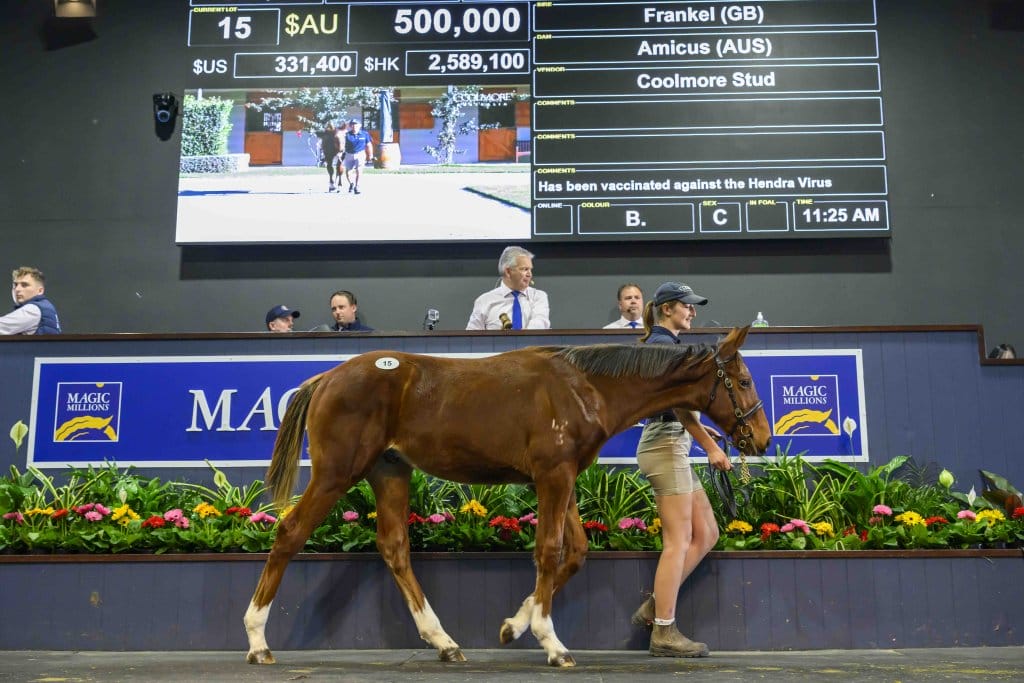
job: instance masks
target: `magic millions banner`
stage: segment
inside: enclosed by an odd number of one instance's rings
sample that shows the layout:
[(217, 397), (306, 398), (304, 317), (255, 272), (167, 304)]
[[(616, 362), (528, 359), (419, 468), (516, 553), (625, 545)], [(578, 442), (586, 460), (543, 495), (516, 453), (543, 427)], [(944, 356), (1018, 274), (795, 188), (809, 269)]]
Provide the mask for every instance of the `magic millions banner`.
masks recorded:
[[(336, 365), (351, 356), (218, 356), (188, 357), (37, 358), (35, 365), (28, 462), (42, 468), (76, 466), (114, 462), (121, 466), (156, 467), (203, 466), (207, 460), (219, 467), (268, 465), (278, 426), (290, 398), (304, 380)], [(807, 457), (867, 461), (867, 442), (861, 358), (859, 351), (744, 352), (773, 429), (773, 442)], [(633, 463), (640, 430), (638, 425), (612, 438), (601, 452), (602, 463)], [(486, 354), (437, 354), (453, 357), (479, 357)], [(695, 448), (693, 455), (698, 461), (704, 454)]]

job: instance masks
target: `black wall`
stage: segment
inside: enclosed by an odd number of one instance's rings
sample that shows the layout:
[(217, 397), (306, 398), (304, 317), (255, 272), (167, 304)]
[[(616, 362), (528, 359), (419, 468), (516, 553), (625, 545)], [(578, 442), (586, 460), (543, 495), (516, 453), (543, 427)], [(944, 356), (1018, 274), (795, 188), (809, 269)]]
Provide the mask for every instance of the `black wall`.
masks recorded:
[[(91, 40), (82, 41), (53, 19), (51, 2), (37, 0), (4, 5), (0, 67), (3, 168), (0, 178), (0, 268), (34, 264), (49, 275), (48, 289), (68, 332), (259, 330), (267, 308), (281, 302), (304, 311), (297, 327), (305, 330), (328, 318), (327, 294), (341, 286), (357, 292), (365, 321), (382, 330), (418, 329), (427, 306), (440, 309), (444, 329), (464, 328), (475, 295), (493, 286), (500, 245), (402, 245), (230, 247), (177, 247), (174, 241), (179, 136), (162, 143), (153, 132), (152, 95), (165, 90), (181, 94), (187, 83), (186, 1), (100, 0)], [(682, 279), (712, 298), (701, 318), (727, 324), (748, 323), (760, 309), (773, 325), (881, 324), (982, 322), (990, 345), (1006, 340), (1024, 346), (1024, 321), (1008, 315), (1024, 279), (1014, 261), (1024, 250), (1020, 207), (1024, 157), (1024, 32), (1012, 29), (1021, 4), (958, 0), (877, 0), (893, 236), (891, 240), (682, 243), (618, 245), (534, 245), (537, 285), (551, 295), (553, 324), (560, 328), (594, 328), (612, 319), (614, 292), (622, 281), (637, 281), (649, 292), (664, 279)]]

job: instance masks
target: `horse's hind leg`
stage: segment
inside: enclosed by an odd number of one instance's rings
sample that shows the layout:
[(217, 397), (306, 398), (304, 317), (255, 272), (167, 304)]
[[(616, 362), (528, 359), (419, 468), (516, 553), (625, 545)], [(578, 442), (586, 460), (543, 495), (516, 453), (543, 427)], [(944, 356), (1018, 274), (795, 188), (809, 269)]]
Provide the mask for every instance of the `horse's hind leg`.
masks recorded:
[[(588, 546), (587, 538), (579, 519), (579, 514), (574, 492), (572, 493), (563, 528), (563, 545), (564, 549), (553, 586), (553, 595), (557, 593), (565, 584), (583, 566)], [(500, 643), (506, 644), (520, 637), (530, 624), (534, 605), (534, 595), (530, 594), (523, 602), (516, 614), (504, 621), (500, 633)]]
[(377, 504), (377, 547), (390, 570), (410, 610), (422, 639), (436, 648), (442, 661), (465, 661), (465, 657), (456, 642), (446, 633), (424, 595), (421, 587), (412, 571), (410, 561), (410, 546), (408, 532), (410, 466), (389, 454), (379, 460), (367, 478), (373, 489)]

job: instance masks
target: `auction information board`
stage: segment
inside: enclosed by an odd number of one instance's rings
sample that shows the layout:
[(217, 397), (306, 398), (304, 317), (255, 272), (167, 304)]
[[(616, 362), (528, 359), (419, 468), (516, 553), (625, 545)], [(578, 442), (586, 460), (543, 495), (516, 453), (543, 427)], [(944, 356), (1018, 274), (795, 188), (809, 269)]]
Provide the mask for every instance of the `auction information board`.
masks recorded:
[(532, 237), (537, 240), (594, 241), (854, 237), (889, 237), (890, 229), (881, 76), (875, 0), (795, 0), (656, 2), (288, 2), (225, 3), (190, 0), (188, 33), (190, 85), (200, 88), (354, 87), (479, 84), (489, 87), (530, 82), (530, 138), (521, 148), (531, 161)]

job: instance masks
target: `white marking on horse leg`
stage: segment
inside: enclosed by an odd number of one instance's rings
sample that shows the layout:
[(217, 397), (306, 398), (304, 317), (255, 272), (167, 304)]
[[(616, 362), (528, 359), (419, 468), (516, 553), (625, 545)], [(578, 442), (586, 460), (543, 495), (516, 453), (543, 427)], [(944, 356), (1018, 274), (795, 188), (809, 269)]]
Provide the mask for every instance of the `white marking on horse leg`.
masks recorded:
[(249, 642), (249, 650), (247, 656), (247, 662), (254, 664), (271, 664), (275, 662), (265, 639), (265, 626), (267, 622), (270, 608), (272, 603), (258, 609), (251, 601), (243, 619)]
[(500, 632), (500, 641), (503, 645), (509, 643), (518, 638), (525, 632), (531, 621), (534, 602), (534, 597), (532, 593), (525, 599), (516, 613), (513, 617), (505, 619)]
[(421, 638), (438, 650), (439, 656), (442, 661), (465, 661), (465, 658), (456, 642), (443, 629), (438, 618), (430, 606), (428, 601), (424, 597), (423, 602), (423, 609), (419, 611), (414, 610), (410, 604), (410, 609)]
[(551, 616), (542, 616), (542, 605), (536, 604), (533, 610), (531, 624), (531, 630), (541, 646), (547, 654), (548, 663), (553, 666), (564, 667), (575, 666), (575, 660), (564, 645), (560, 641), (555, 633)]

